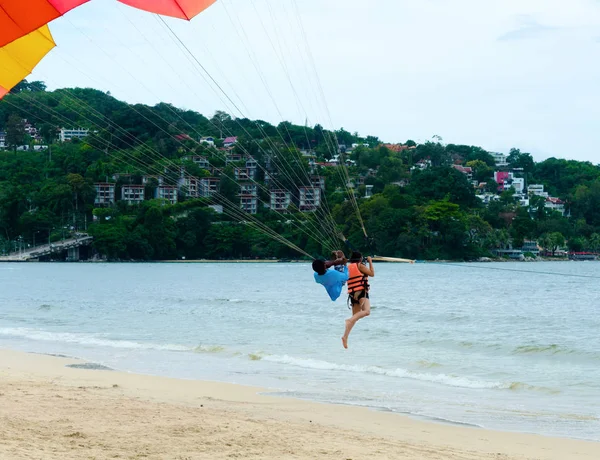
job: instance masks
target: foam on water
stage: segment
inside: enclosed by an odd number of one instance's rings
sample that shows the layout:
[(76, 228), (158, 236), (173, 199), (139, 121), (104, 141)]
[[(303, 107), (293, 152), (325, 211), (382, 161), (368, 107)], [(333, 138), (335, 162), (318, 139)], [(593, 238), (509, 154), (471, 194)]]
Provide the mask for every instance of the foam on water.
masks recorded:
[(413, 379), (428, 382), (437, 383), (448, 386), (476, 389), (509, 389), (513, 390), (524, 389), (532, 390), (538, 387), (518, 382), (497, 382), (481, 380), (476, 380), (465, 377), (453, 375), (420, 373), (400, 368), (391, 369), (375, 366), (370, 366), (339, 364), (317, 360), (293, 357), (286, 355), (281, 356), (273, 355), (262, 356), (262, 360), (301, 367), (310, 369), (342, 371), (356, 373), (362, 373), (382, 375), (390, 377)]
[(226, 351), (225, 347), (218, 345), (199, 345), (195, 347), (194, 347), (192, 351), (196, 353), (220, 353)]
[(112, 339), (102, 338), (101, 334), (87, 334), (63, 332), (54, 332), (24, 328), (0, 328), (0, 336), (8, 336), (24, 338), (40, 341), (70, 343), (93, 346), (123, 349), (137, 349), (177, 351), (192, 351), (196, 348), (175, 344), (165, 344), (134, 342), (135, 341)]

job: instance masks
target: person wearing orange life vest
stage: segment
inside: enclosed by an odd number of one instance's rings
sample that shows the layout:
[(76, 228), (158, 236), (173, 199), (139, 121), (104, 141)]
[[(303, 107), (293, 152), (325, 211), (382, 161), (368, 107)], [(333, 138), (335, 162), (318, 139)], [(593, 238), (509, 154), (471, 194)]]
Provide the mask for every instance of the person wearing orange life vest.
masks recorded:
[(344, 348), (348, 348), (348, 336), (358, 320), (370, 315), (370, 306), (368, 277), (374, 277), (375, 275), (373, 263), (371, 257), (367, 257), (368, 266), (362, 263), (363, 258), (361, 253), (353, 252), (348, 265), (348, 270), (349, 274), (347, 284), (349, 300), (352, 306), (352, 317), (346, 320), (345, 325), (345, 331), (342, 340)]

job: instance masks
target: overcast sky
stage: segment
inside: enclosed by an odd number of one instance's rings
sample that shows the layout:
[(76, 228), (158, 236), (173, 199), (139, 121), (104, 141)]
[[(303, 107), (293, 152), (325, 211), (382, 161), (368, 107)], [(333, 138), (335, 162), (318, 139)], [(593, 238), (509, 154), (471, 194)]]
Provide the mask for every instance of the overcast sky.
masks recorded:
[[(600, 89), (600, 0), (291, 0), (220, 0), (190, 22), (165, 18), (176, 39), (157, 16), (132, 9), (113, 0), (93, 0), (50, 24), (57, 46), (30, 78), (46, 81), (49, 87), (80, 86), (99, 88), (129, 102), (155, 103), (163, 100), (210, 116), (217, 110), (277, 123), (283, 119), (357, 131), (362, 135), (373, 134), (388, 142), (425, 141), (439, 134), (445, 143), (477, 144), (489, 150), (507, 152), (513, 146), (532, 153), (537, 161), (553, 156), (600, 163)], [(189, 48), (189, 53), (180, 48), (178, 38)]]

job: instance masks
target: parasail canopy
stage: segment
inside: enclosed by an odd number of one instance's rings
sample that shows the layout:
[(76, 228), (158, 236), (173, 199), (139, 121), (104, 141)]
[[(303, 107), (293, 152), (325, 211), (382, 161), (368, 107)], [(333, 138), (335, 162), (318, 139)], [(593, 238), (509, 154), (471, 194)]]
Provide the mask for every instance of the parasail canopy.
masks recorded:
[(0, 0), (0, 48), (36, 30), (68, 12), (68, 11), (89, 1), (88, 0)]
[(181, 19), (190, 20), (216, 2), (216, 0), (117, 0), (122, 3), (143, 10), (161, 15), (169, 16)]
[[(32, 72), (35, 67), (55, 45), (47, 24), (76, 7), (88, 2), (90, 0), (0, 0), (0, 99), (28, 75)], [(215, 0), (118, 0), (120, 2), (139, 9), (158, 14), (189, 20), (200, 13), (217, 1)]]
[(39, 29), (32, 32), (8, 44), (0, 49), (0, 99), (20, 82), (30, 74), (35, 66), (39, 63), (50, 50), (56, 46), (48, 26), (44, 25)]

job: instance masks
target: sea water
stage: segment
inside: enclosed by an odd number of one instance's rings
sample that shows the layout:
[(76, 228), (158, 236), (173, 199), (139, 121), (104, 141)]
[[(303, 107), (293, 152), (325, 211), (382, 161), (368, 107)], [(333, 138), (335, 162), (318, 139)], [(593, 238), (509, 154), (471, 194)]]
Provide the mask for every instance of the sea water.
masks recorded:
[(358, 322), (349, 338), (349, 350), (340, 344), (345, 321), (350, 315), (344, 296), (332, 303), (322, 286), (315, 284), (310, 264), (0, 264), (0, 347), (76, 357), (117, 370), (190, 379), (210, 380), (264, 386), (272, 394), (319, 401), (364, 406), (446, 423), (600, 441), (600, 264), (592, 262), (543, 263), (426, 264), (375, 264), (376, 276), (371, 283), (372, 316)]

